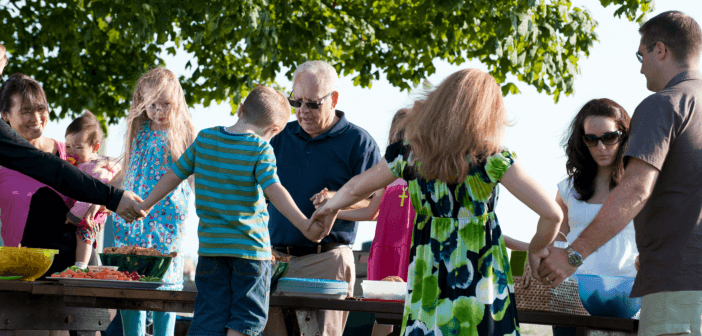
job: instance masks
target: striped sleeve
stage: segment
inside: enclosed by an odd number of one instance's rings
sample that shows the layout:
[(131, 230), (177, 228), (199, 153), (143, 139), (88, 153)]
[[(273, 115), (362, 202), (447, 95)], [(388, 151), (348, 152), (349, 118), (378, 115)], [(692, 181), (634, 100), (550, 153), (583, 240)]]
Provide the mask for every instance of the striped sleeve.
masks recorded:
[(273, 183), (280, 183), (277, 173), (276, 160), (273, 149), (270, 144), (266, 143), (260, 154), (255, 166), (255, 176), (256, 180), (263, 190), (264, 190)]
[(192, 143), (175, 163), (173, 163), (171, 168), (176, 175), (181, 179), (185, 179), (194, 173), (196, 150), (197, 145), (200, 139), (200, 134), (198, 134), (196, 140)]

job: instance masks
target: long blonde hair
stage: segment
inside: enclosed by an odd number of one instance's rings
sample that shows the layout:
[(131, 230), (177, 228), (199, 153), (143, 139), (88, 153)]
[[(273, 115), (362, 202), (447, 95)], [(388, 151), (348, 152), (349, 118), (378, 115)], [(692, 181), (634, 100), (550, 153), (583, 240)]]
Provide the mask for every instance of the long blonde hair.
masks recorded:
[(174, 163), (193, 142), (196, 136), (196, 131), (189, 113), (181, 85), (173, 72), (164, 68), (156, 68), (141, 76), (138, 81), (133, 95), (132, 102), (127, 119), (127, 130), (125, 138), (125, 151), (121, 160), (122, 172), (127, 172), (131, 153), (133, 149), (132, 144), (149, 119), (146, 110), (149, 105), (154, 102), (164, 93), (169, 93), (172, 99), (166, 123), (169, 150)]
[(509, 126), (500, 87), (492, 76), (485, 72), (475, 69), (465, 69), (456, 72), (443, 81), (437, 88), (428, 94), (425, 102), (409, 115), (405, 131), (405, 137), (418, 163), (418, 173), (428, 180), (438, 180), (449, 183), (458, 183), (466, 178), (472, 166), (501, 149), (506, 126)]

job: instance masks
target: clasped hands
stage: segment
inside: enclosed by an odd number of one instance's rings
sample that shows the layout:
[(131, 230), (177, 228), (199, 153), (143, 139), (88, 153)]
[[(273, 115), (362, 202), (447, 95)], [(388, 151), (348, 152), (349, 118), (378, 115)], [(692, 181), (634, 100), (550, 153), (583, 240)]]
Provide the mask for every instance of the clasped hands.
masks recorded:
[(306, 230), (302, 232), (305, 237), (313, 242), (318, 243), (329, 234), (339, 211), (332, 212), (331, 209), (320, 209), (326, 202), (334, 196), (335, 192), (329, 191), (326, 187), (324, 189), (310, 198), (316, 210), (310, 218), (306, 226)]
[(552, 245), (539, 251), (529, 251), (528, 257), (532, 273), (531, 276), (546, 285), (549, 285), (555, 288), (578, 269), (568, 262), (568, 255), (564, 248), (557, 248)]

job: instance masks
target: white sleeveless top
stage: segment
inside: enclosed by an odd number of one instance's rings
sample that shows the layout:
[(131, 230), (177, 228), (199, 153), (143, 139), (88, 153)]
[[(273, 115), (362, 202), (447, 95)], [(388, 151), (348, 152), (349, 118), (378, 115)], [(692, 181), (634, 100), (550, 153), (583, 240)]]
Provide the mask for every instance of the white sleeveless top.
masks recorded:
[[(575, 273), (584, 274), (619, 276), (627, 276), (636, 277), (636, 272), (634, 264), (638, 251), (636, 246), (633, 222), (632, 220), (623, 230), (584, 260), (582, 264)], [(577, 193), (567, 178), (558, 183), (558, 190), (563, 201), (568, 209), (568, 223), (570, 231), (567, 237), (568, 242), (572, 243), (593, 220), (601, 208), (602, 204), (592, 204), (576, 199)]]

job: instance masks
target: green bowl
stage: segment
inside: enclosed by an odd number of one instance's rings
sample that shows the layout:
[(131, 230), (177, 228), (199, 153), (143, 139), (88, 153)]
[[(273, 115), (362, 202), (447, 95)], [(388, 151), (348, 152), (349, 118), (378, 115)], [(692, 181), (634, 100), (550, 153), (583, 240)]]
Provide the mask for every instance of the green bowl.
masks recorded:
[(145, 256), (140, 255), (110, 254), (103, 253), (99, 254), (102, 264), (106, 266), (118, 266), (120, 271), (136, 272), (141, 275), (161, 278), (165, 275), (172, 260), (172, 257)]
[(289, 266), (289, 262), (271, 261), (271, 266), (272, 274), (270, 288), (270, 293), (273, 294), (277, 288), (278, 282), (280, 278), (284, 277), (287, 272)]

